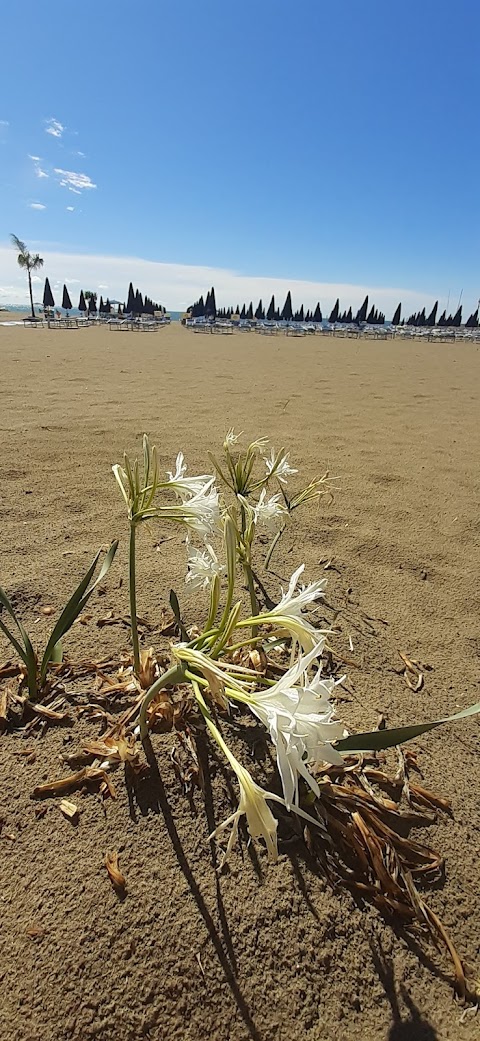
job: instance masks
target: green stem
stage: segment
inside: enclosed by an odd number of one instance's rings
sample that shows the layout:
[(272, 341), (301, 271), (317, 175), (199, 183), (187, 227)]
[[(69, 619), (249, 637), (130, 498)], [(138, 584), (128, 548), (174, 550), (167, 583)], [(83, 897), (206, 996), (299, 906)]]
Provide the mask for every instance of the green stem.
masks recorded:
[[(253, 616), (259, 615), (259, 607), (255, 591), (253, 575), (250, 563), (245, 560), (243, 563), (244, 571), (247, 580), (251, 606)], [(258, 631), (258, 627), (253, 625), (252, 628), (252, 638), (256, 638)]]
[(283, 525), (279, 530), (275, 536), (268, 550), (265, 561), (265, 568), (268, 569), (269, 564), (274, 551), (284, 531), (285, 531), (286, 525)]
[(160, 690), (169, 685), (173, 685), (182, 682), (185, 678), (185, 670), (181, 663), (171, 667), (168, 671), (158, 678), (146, 693), (141, 703), (139, 720), (141, 741), (143, 741), (147, 735), (148, 730), (147, 711), (150, 704)]
[(130, 611), (132, 643), (133, 647), (134, 671), (138, 678), (140, 671), (140, 655), (137, 616), (136, 583), (136, 524), (130, 521), (129, 561), (129, 589)]

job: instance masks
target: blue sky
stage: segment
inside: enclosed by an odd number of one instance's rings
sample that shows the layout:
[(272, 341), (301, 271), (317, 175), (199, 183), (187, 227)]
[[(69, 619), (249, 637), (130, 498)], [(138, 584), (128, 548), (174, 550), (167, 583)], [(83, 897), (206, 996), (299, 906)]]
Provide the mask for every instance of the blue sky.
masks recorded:
[[(412, 304), (437, 298), (457, 304), (461, 289), (466, 308), (474, 306), (480, 293), (478, 188), (480, 148), (478, 128), (480, 8), (473, 0), (363, 0), (241, 0), (169, 0), (84, 2), (77, 8), (52, 0), (39, 12), (37, 0), (7, 1), (2, 10), (3, 47), (0, 80), (0, 302), (24, 292), (6, 243), (12, 230), (51, 262), (53, 277), (62, 279), (62, 255), (73, 286), (90, 275), (91, 288), (105, 284), (110, 295), (125, 295), (124, 280), (152, 277), (155, 286), (144, 287), (172, 307), (185, 306), (190, 292), (203, 291), (215, 275), (228, 302), (262, 276), (264, 289), (293, 282), (294, 294), (323, 292), (325, 308), (341, 286), (354, 299), (365, 289), (391, 291), (392, 306), (399, 290), (410, 291)], [(117, 258), (111, 279), (103, 258)]]

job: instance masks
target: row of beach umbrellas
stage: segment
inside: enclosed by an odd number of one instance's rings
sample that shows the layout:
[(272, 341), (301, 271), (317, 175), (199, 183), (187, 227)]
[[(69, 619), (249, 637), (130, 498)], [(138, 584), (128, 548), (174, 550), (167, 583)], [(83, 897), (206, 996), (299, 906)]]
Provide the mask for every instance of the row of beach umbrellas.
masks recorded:
[[(261, 299), (255, 311), (252, 302), (248, 305), (218, 309), (216, 305), (214, 287), (205, 296), (201, 296), (186, 312), (192, 318), (247, 320), (322, 323), (323, 317), (320, 302), (311, 310), (305, 310), (303, 304), (298, 311), (293, 312), (291, 294), (289, 290), (282, 310), (278, 308), (273, 295), (268, 308), (264, 307)], [(428, 314), (426, 308), (409, 316), (406, 320), (401, 318), (402, 306), (400, 302), (393, 315), (391, 325), (396, 326), (405, 325), (421, 327), (460, 327), (462, 323), (462, 309), (460, 305), (454, 314), (447, 314), (445, 310), (438, 318), (438, 300)], [(350, 308), (342, 312), (340, 308), (340, 299), (337, 300), (328, 318), (329, 324), (352, 324), (383, 325), (385, 321), (385, 314), (370, 303), (367, 295), (361, 306), (356, 312)], [(469, 316), (465, 324), (467, 328), (479, 328), (479, 308)]]
[[(97, 294), (81, 290), (77, 309), (81, 312), (91, 314), (112, 314), (112, 305), (116, 314), (120, 315), (124, 314), (153, 315), (159, 311), (165, 313), (165, 308), (155, 303), (147, 295), (143, 296), (139, 290), (134, 290), (131, 282), (128, 291), (127, 303), (122, 305), (120, 301), (111, 301), (107, 298), (104, 302), (102, 295), (97, 307)], [(55, 306), (55, 302), (48, 277), (46, 277), (43, 296), (43, 306), (45, 310), (52, 310)], [(66, 283), (64, 283), (61, 308), (68, 312), (73, 309), (71, 299)]]

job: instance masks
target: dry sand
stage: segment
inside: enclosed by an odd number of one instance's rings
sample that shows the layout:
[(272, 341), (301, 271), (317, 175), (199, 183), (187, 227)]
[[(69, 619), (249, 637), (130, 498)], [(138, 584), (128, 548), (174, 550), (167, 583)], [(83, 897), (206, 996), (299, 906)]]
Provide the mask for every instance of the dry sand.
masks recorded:
[[(123, 541), (104, 596), (93, 598), (89, 626), (76, 626), (67, 639), (70, 656), (97, 655), (127, 646), (127, 629), (95, 627), (100, 614), (126, 612), (126, 590), (117, 588), (127, 560), (124, 515), (109, 467), (127, 450), (137, 450), (144, 430), (158, 443), (161, 466), (169, 469), (180, 447), (192, 468), (204, 470), (206, 450), (217, 446), (230, 425), (289, 447), (293, 461), (308, 477), (327, 468), (341, 477), (333, 504), (303, 512), (297, 535), (282, 542), (270, 581), (272, 595), (300, 562), (305, 561), (309, 579), (321, 574), (320, 559), (333, 557), (337, 571), (329, 571), (329, 600), (345, 608), (339, 641), (351, 634), (359, 668), (347, 669), (351, 697), (339, 706), (347, 725), (368, 728), (385, 712), (389, 725), (438, 716), (479, 700), (478, 346), (363, 342), (329, 338), (204, 337), (174, 326), (155, 334), (114, 333), (107, 330), (55, 331), (0, 327), (0, 579), (39, 638), (45, 627), (39, 605), (61, 606), (96, 549), (117, 535)], [(143, 801), (130, 805), (121, 779), (118, 800), (104, 805), (92, 793), (79, 798), (82, 812), (78, 829), (64, 820), (52, 799), (44, 818), (36, 821), (29, 793), (42, 778), (61, 775), (60, 757), (71, 730), (53, 729), (37, 742), (32, 764), (15, 754), (22, 740), (10, 734), (0, 738), (2, 832), (0, 842), (2, 1041), (202, 1041), (324, 1041), (331, 1038), (408, 1041), (478, 1037), (478, 1021), (454, 1002), (444, 959), (430, 965), (371, 908), (359, 908), (345, 891), (332, 892), (299, 843), (283, 848), (277, 866), (236, 851), (228, 874), (217, 876), (207, 838), (211, 824), (197, 795), (194, 809), (184, 796), (169, 758), (173, 736), (153, 736), (161, 774)], [(416, 742), (427, 783), (453, 802), (453, 813), (419, 835), (446, 855), (446, 881), (429, 898), (452, 932), (462, 955), (480, 972), (478, 750), (480, 725), (476, 719), (436, 731)], [(140, 613), (156, 620), (171, 585), (176, 587), (191, 621), (198, 617), (198, 602), (184, 594), (184, 550), (177, 538), (154, 551), (147, 535), (140, 548)], [(397, 674), (398, 648), (430, 666), (423, 691), (414, 695)], [(129, 893), (120, 903), (109, 885), (102, 859), (108, 849), (117, 849)], [(225, 788), (218, 785), (217, 821), (229, 808)], [(97, 725), (75, 725), (73, 747)], [(371, 628), (359, 625), (361, 609), (376, 620)], [(33, 924), (41, 930), (36, 939), (26, 933)]]

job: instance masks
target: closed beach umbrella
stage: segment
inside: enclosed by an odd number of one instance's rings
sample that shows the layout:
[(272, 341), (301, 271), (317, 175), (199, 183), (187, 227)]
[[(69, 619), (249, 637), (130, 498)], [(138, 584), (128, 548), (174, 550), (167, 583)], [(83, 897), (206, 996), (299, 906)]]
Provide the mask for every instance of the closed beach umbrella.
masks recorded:
[(337, 299), (333, 309), (332, 310), (329, 317), (329, 323), (333, 324), (339, 321), (339, 299)]
[(85, 299), (83, 289), (80, 293), (79, 303), (78, 308), (81, 312), (85, 312), (87, 309), (87, 305)]
[(275, 298), (273, 295), (267, 312), (267, 320), (271, 321), (272, 320), (274, 319), (275, 313)]
[(128, 290), (128, 295), (126, 307), (126, 313), (133, 313), (135, 306), (135, 296), (132, 283), (130, 283)]
[(293, 315), (291, 297), (291, 293), (292, 292), (288, 291), (284, 306), (281, 315), (282, 319), (286, 321), (291, 321)]
[(43, 296), (43, 304), (44, 308), (49, 309), (54, 308), (55, 304), (48, 277), (46, 278)]
[(396, 326), (400, 324), (401, 310), (401, 303), (400, 303), (397, 308), (393, 316), (392, 321), (392, 326)]
[(322, 322), (322, 313), (320, 307), (320, 303), (317, 303), (315, 311), (313, 317), (313, 322), (318, 323)]
[(89, 299), (88, 306), (88, 310), (89, 314), (96, 313), (97, 313), (96, 299), (94, 295), (92, 295)]
[(68, 311), (72, 309), (72, 305), (68, 290), (65, 283), (63, 287), (62, 308)]
[(368, 295), (367, 295), (361, 307), (358, 311), (355, 320), (358, 323), (364, 322), (367, 320), (368, 302)]

